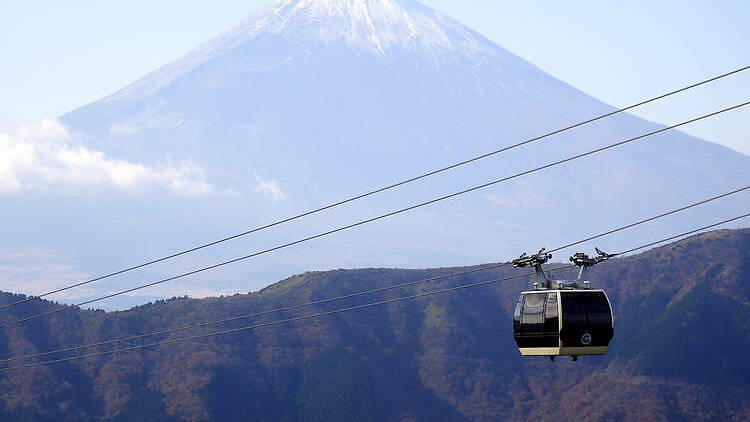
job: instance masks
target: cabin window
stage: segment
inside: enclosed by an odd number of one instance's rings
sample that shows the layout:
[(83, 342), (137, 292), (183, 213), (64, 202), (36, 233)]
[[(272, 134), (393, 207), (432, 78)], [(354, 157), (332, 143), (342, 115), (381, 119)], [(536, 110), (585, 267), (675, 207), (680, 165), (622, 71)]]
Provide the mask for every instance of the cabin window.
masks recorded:
[(564, 324), (583, 325), (587, 324), (586, 311), (586, 294), (566, 293), (563, 296), (562, 302), (563, 320)]
[(545, 313), (545, 319), (550, 319), (558, 317), (557, 294), (555, 293), (548, 293), (546, 306)]
[(587, 295), (587, 306), (588, 310), (589, 324), (598, 325), (611, 325), (612, 321), (610, 307), (608, 302), (604, 294), (598, 291), (597, 294), (593, 294)]
[(522, 295), (518, 300), (516, 304), (514, 312), (513, 317), (514, 322), (519, 322), (520, 324), (521, 313), (521, 309), (523, 297)]
[(563, 293), (562, 306), (564, 324), (587, 325), (611, 325), (612, 321), (610, 307), (605, 295), (601, 292), (592, 292), (588, 293)]
[[(544, 331), (546, 335), (552, 335), (557, 336), (559, 328), (557, 293), (548, 293), (546, 302), (544, 318), (545, 316), (543, 332)], [(554, 346), (554, 338), (549, 346)]]
[(523, 305), (522, 316), (522, 324), (543, 324), (544, 305), (546, 294), (541, 294), (527, 294)]

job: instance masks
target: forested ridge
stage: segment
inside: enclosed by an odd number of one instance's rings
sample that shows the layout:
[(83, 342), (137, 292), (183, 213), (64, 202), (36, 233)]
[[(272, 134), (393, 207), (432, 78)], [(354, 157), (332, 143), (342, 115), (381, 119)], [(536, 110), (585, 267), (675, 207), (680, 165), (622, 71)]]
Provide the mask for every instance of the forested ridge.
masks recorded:
[[(589, 277), (595, 286), (607, 289), (615, 311), (615, 339), (605, 357), (583, 357), (577, 362), (520, 357), (512, 338), (511, 312), (519, 291), (527, 287), (531, 279), (522, 278), (483, 287), (185, 343), (0, 373), (0, 420), (7, 421), (249, 421), (401, 420), (405, 421), (562, 420), (736, 420), (750, 420), (750, 323), (750, 229), (713, 231), (636, 255), (612, 260), (593, 268)], [(124, 312), (79, 311), (65, 312), (0, 330), (0, 356), (18, 356), (260, 311), (459, 271), (456, 267), (424, 270), (384, 269), (339, 270), (298, 274), (255, 293), (204, 299), (177, 298), (144, 305)], [(449, 279), (198, 330), (205, 332), (286, 318), (516, 274), (523, 270), (505, 267)], [(5, 322), (59, 307), (53, 302), (36, 300), (2, 311)], [(19, 300), (22, 296), (3, 292), (1, 303)], [(186, 336), (184, 332), (146, 339), (150, 341)]]

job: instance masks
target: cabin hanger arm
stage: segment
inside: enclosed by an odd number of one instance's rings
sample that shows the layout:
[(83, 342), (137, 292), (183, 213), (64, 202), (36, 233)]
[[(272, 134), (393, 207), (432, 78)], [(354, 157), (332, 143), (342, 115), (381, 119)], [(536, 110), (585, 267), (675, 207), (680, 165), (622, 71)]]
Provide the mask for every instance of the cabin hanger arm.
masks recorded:
[(609, 254), (602, 251), (597, 247), (595, 249), (597, 256), (590, 258), (587, 254), (580, 252), (574, 254), (569, 259), (574, 265), (578, 267), (578, 275), (576, 281), (577, 284), (583, 282), (584, 284), (589, 283), (585, 279), (584, 275), (587, 269), (599, 263), (607, 260), (618, 255), (619, 254)]
[(551, 288), (551, 282), (548, 277), (544, 272), (542, 265), (552, 258), (552, 254), (545, 252), (546, 248), (541, 248), (537, 254), (529, 255), (524, 252), (520, 257), (509, 262), (515, 266), (520, 268), (525, 267), (532, 267), (535, 269), (537, 281), (535, 284), (535, 288)]

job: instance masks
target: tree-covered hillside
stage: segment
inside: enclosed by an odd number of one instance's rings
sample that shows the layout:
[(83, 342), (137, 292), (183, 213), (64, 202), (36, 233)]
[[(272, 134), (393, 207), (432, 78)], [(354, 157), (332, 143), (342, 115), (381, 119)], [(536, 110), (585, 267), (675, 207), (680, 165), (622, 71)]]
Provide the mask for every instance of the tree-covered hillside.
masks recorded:
[[(511, 311), (519, 292), (530, 280), (518, 279), (494, 285), (181, 344), (0, 373), (0, 420), (9, 421), (208, 421), (346, 421), (621, 420), (748, 420), (750, 413), (750, 362), (745, 358), (750, 348), (750, 251), (750, 229), (710, 232), (635, 256), (615, 259), (592, 269), (590, 280), (607, 290), (615, 310), (616, 335), (607, 357), (583, 357), (577, 362), (520, 357), (512, 338)], [(17, 356), (239, 315), (454, 272), (455, 268), (423, 270), (381, 269), (342, 270), (299, 274), (253, 294), (198, 300), (184, 298), (158, 302), (121, 312), (72, 311), (0, 330), (0, 356)], [(198, 332), (249, 325), (515, 274), (522, 270), (505, 267), (460, 277), (202, 329)], [(52, 309), (57, 304), (37, 300), (7, 310), (0, 317), (6, 321)], [(17, 295), (1, 294), (2, 304), (20, 299)], [(189, 333), (176, 333), (167, 338), (178, 338)]]

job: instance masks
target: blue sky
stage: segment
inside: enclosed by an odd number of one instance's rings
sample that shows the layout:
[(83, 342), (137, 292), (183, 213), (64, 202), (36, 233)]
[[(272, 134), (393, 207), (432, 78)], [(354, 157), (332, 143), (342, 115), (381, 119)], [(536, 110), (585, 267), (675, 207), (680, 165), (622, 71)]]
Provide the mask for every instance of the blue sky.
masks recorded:
[[(622, 1), (618, 2), (515, 0), (424, 0), (425, 4), (456, 18), (553, 75), (612, 105), (621, 106), (750, 63), (750, 1)], [(0, 125), (9, 126), (38, 121), (45, 116), (56, 116), (107, 95), (185, 53), (207, 39), (223, 31), (262, 6), (267, 0), (214, 0), (107, 1), (79, 0), (57, 1), (29, 0), (0, 2)], [(667, 124), (750, 99), (750, 71), (742, 75), (637, 111), (641, 116)], [(744, 110), (691, 126), (686, 131), (749, 154), (748, 111)]]

